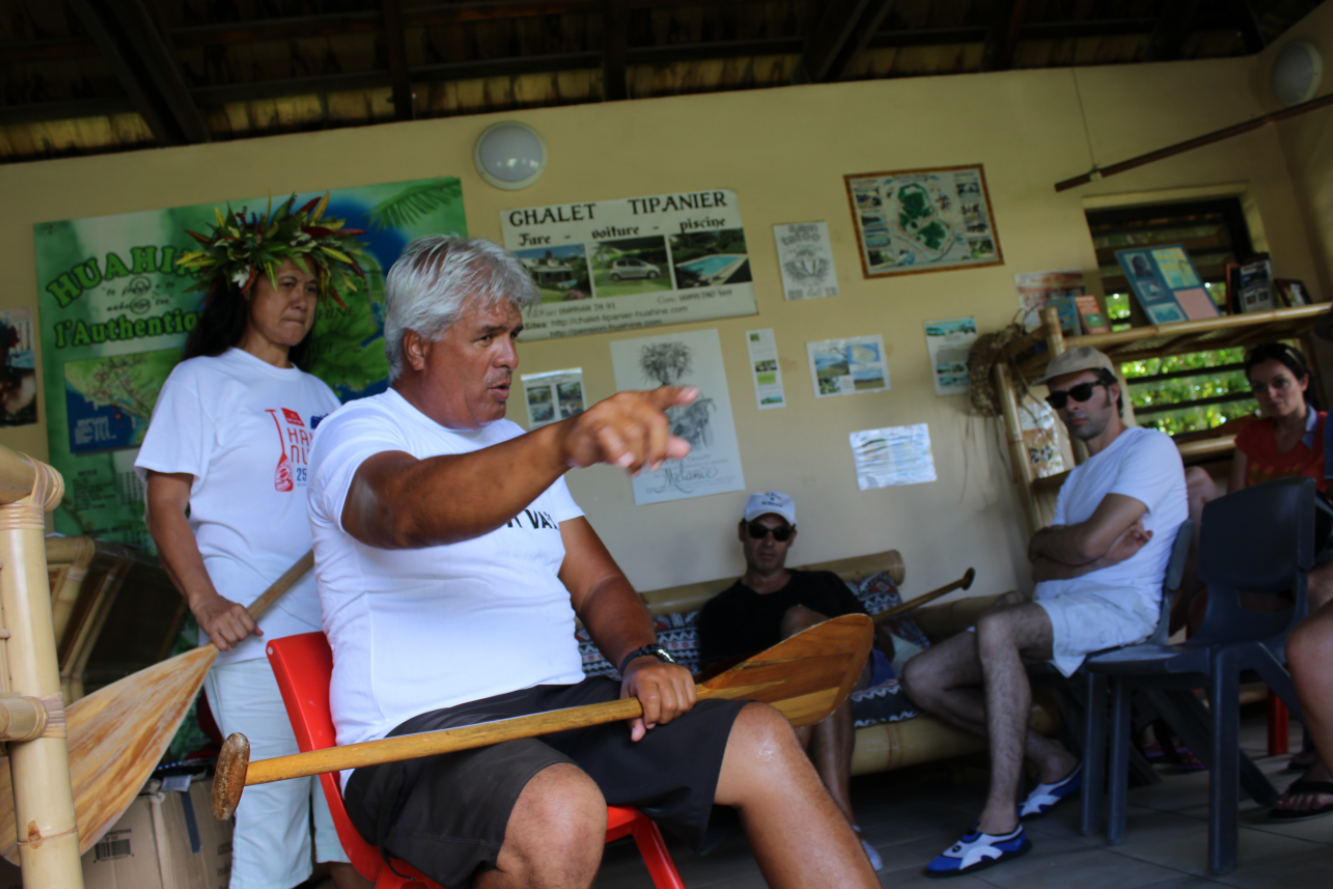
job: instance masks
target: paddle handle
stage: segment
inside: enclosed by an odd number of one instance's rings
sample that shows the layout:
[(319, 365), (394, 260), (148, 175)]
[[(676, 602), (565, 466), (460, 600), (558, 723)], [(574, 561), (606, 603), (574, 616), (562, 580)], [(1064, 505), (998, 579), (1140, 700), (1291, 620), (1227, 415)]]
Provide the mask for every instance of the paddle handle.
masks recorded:
[(247, 610), (251, 618), (257, 621), (264, 612), (283, 594), (313, 568), (314, 560), (313, 550), (309, 550), (271, 585), (251, 604)]
[(975, 577), (975, 569), (970, 567), (962, 578), (935, 590), (876, 614), (872, 618), (875, 624), (879, 624), (886, 620), (912, 610), (957, 589), (969, 589)]

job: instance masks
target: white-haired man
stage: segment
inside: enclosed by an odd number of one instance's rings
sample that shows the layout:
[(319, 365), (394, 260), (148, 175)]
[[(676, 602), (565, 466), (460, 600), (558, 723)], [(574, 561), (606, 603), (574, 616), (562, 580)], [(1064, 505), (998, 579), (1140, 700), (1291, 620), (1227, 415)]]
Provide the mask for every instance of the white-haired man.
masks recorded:
[[(528, 433), (503, 418), (515, 367), (523, 307), (537, 300), (537, 291), (516, 259), (490, 242), (433, 236), (410, 244), (388, 275), (385, 338), (393, 376), (389, 392), (347, 405), (321, 423), (312, 454), (311, 513), (322, 607), (335, 665), (330, 697), (340, 744), (635, 695), (644, 705), (640, 720), (398, 764), (361, 768), (344, 778), (348, 813), (363, 836), (449, 887), (587, 887), (600, 864), (607, 804), (635, 805), (701, 849), (715, 839), (714, 803), (738, 809), (762, 870), (772, 886), (876, 885), (864, 856), (781, 715), (768, 706), (695, 700), (691, 677), (655, 644), (652, 620), (570, 495), (561, 476), (571, 468), (606, 463), (635, 472), (687, 454), (688, 444), (670, 435), (663, 409), (692, 401), (697, 391), (677, 388), (619, 393), (578, 416)], [(576, 615), (624, 678), (584, 680), (573, 634)]]
[[(952, 878), (1025, 854), (1031, 847), (1019, 819), (1039, 815), (1080, 789), (1081, 765), (1063, 746), (1028, 729), (1032, 690), (1023, 664), (1049, 660), (1068, 677), (1090, 652), (1138, 642), (1150, 635), (1158, 621), (1161, 589), (1174, 538), (1188, 511), (1184, 471), (1179, 453), (1171, 439), (1157, 430), (1126, 426), (1121, 417), (1121, 391), (1109, 357), (1089, 347), (1076, 347), (1053, 359), (1041, 379), (1051, 390), (1047, 399), (1073, 437), (1085, 443), (1090, 459), (1074, 469), (1059, 491), (1052, 524), (1031, 537), (1028, 553), (1037, 584), (1031, 601), (1001, 604), (980, 616), (973, 632), (963, 632), (908, 661), (903, 676), (904, 689), (918, 706), (988, 740), (991, 759), (990, 789), (980, 820), (962, 839), (927, 865), (926, 876)], [(1039, 782), (1020, 806), (1017, 797), (1024, 758), (1035, 767)]]

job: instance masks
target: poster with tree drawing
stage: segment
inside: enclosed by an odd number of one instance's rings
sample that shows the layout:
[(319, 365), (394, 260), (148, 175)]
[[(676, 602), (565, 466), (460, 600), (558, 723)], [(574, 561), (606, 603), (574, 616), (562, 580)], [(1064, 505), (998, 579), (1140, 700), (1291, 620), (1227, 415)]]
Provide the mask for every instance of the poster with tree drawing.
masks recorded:
[(691, 452), (684, 460), (670, 462), (657, 472), (644, 472), (632, 481), (637, 505), (744, 490), (744, 481), (717, 329), (711, 329), (616, 341), (610, 343), (617, 390), (649, 389), (661, 386), (696, 386), (701, 392), (693, 403), (668, 409), (672, 433), (690, 442)]

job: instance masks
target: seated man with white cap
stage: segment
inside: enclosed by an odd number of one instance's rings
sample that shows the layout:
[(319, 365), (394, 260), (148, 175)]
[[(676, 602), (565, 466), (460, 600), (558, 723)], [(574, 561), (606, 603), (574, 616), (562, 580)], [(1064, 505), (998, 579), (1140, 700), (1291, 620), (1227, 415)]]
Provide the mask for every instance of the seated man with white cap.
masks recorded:
[[(1127, 426), (1121, 418), (1121, 388), (1108, 356), (1084, 345), (1053, 358), (1040, 382), (1050, 387), (1049, 401), (1073, 438), (1084, 441), (1090, 458), (1074, 469), (1059, 491), (1052, 524), (1035, 533), (1027, 549), (1036, 586), (1031, 601), (1005, 602), (982, 614), (972, 632), (963, 632), (908, 661), (902, 681), (909, 696), (922, 709), (989, 740), (991, 763), (989, 794), (980, 819), (962, 839), (928, 864), (926, 876), (947, 877), (970, 873), (1026, 853), (1031, 847), (1019, 819), (1040, 815), (1080, 789), (1081, 765), (1063, 746), (1028, 729), (1032, 693), (1024, 664), (1048, 660), (1068, 677), (1090, 652), (1140, 642), (1152, 633), (1158, 620), (1161, 589), (1176, 532), (1188, 513), (1185, 477), (1179, 452), (1169, 437), (1153, 429)], [(1024, 759), (1033, 764), (1039, 783), (1020, 805), (1017, 797)]]
[[(866, 614), (866, 608), (835, 573), (824, 571), (798, 571), (785, 568), (786, 557), (797, 536), (794, 500), (784, 493), (770, 491), (750, 496), (737, 531), (747, 563), (747, 571), (736, 583), (709, 601), (701, 611), (698, 621), (701, 666), (747, 657), (824, 620), (848, 614)], [(824, 720), (797, 732), (826, 788), (860, 838), (852, 811), (849, 786), (851, 760), (855, 739), (850, 698)], [(876, 648), (856, 688), (870, 685), (874, 660), (888, 666), (889, 658)], [(862, 839), (862, 845), (876, 871), (883, 865), (875, 848)], [(886, 630), (877, 634), (877, 644), (892, 656), (892, 638)]]

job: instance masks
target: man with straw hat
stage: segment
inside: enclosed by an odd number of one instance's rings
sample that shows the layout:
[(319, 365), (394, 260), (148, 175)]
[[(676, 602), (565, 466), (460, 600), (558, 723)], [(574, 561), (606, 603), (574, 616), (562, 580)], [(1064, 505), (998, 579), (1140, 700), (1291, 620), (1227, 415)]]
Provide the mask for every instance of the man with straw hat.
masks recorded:
[[(1038, 382), (1049, 386), (1048, 401), (1072, 437), (1085, 443), (1090, 459), (1074, 469), (1059, 491), (1052, 524), (1033, 535), (1027, 549), (1036, 586), (1031, 601), (1003, 602), (982, 615), (974, 627), (926, 651), (906, 663), (902, 684), (919, 707), (988, 740), (991, 758), (990, 790), (981, 817), (968, 833), (926, 867), (928, 877), (951, 877), (974, 872), (1024, 854), (1031, 848), (1020, 819), (1042, 815), (1080, 789), (1081, 765), (1062, 745), (1028, 729), (1032, 693), (1024, 664), (1049, 660), (1068, 677), (1090, 652), (1140, 642), (1151, 634), (1158, 622), (1161, 590), (1176, 531), (1188, 515), (1185, 476), (1179, 452), (1169, 437), (1158, 431), (1124, 424), (1121, 387), (1108, 356), (1087, 346), (1071, 349), (1054, 358)], [(1036, 770), (1039, 782), (1020, 805), (1017, 796), (1025, 758)]]
[[(688, 454), (688, 442), (670, 435), (665, 408), (692, 403), (698, 390), (668, 386), (649, 392), (621, 392), (577, 416), (527, 433), (504, 417), (518, 358), (515, 342), (523, 326), (521, 310), (541, 297), (516, 257), (486, 241), (431, 236), (410, 244), (387, 277), (385, 336), (393, 381), (388, 392), (346, 405), (321, 425), (313, 451), (310, 511), (325, 629), (335, 656), (330, 699), (339, 745), (634, 696), (644, 705), (641, 719), (403, 762), (357, 768), (343, 782), (349, 816), (363, 837), (449, 887), (590, 887), (602, 855), (607, 804), (636, 806), (700, 850), (717, 841), (722, 823), (715, 804), (737, 808), (762, 870), (773, 885), (877, 887), (874, 873), (780, 712), (765, 705), (716, 699), (696, 702), (692, 677), (656, 643), (650, 615), (566, 489), (564, 473), (603, 462), (633, 473)], [(584, 678), (574, 634), (576, 615), (623, 678)]]

